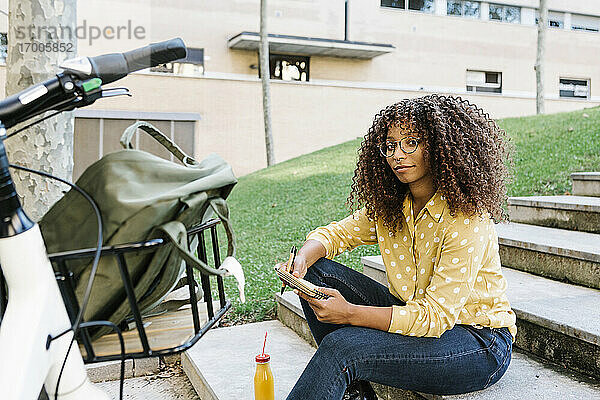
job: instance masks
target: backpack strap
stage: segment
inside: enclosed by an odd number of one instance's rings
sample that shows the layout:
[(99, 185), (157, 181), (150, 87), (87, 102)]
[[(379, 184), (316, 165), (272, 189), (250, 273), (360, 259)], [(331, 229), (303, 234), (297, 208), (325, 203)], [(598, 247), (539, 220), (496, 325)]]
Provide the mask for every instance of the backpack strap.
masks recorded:
[(235, 238), (229, 217), (229, 211), (228, 206), (226, 202), (223, 198), (219, 197), (215, 197), (210, 199), (209, 200), (209, 204), (221, 221), (225, 230), (227, 237), (228, 241), (228, 245), (227, 256), (235, 257)]
[(206, 209), (208, 205), (221, 221), (226, 233), (228, 242), (227, 256), (235, 257), (235, 250), (236, 248), (234, 232), (230, 221), (228, 205), (224, 199), (218, 195), (210, 196), (205, 192), (193, 194), (181, 200), (187, 207), (179, 216), (177, 220), (189, 225), (189, 221), (200, 220), (206, 220)]
[(174, 248), (184, 260), (194, 268), (204, 273), (211, 275), (224, 275), (227, 271), (223, 269), (216, 269), (211, 267), (197, 257), (188, 250), (187, 231), (185, 225), (179, 221), (171, 221), (155, 228), (155, 231), (161, 231), (169, 241), (173, 244)]
[(120, 139), (121, 146), (126, 149), (133, 149), (131, 141), (138, 128), (146, 132), (162, 145), (186, 166), (196, 166), (200, 164), (193, 158), (189, 156), (176, 144), (172, 140), (151, 124), (144, 121), (139, 121), (126, 128)]

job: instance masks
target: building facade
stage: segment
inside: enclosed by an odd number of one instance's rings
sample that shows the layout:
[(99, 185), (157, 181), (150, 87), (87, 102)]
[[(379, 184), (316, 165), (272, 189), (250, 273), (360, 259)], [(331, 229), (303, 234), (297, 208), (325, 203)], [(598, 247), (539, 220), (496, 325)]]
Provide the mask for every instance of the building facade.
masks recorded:
[[(278, 162), (365, 135), (376, 112), (400, 99), (435, 93), (460, 96), (479, 106), (495, 118), (535, 114), (536, 84), (534, 66), (536, 60), (538, 0), (469, 1), (451, 0), (269, 0), (268, 23), (271, 44), (270, 69), (275, 157)], [(266, 167), (261, 90), (258, 65), (259, 0), (127, 0), (78, 1), (78, 54), (91, 56), (110, 52), (123, 51), (175, 37), (182, 37), (189, 49), (187, 59), (134, 74), (110, 86), (128, 86), (134, 97), (103, 100), (76, 114), (75, 176), (101, 155), (118, 148), (118, 136), (129, 123), (143, 119), (151, 119), (198, 159), (214, 151), (229, 161), (238, 176)], [(591, 0), (548, 0), (549, 12), (545, 57), (545, 113), (576, 110), (600, 105), (600, 1)], [(139, 147), (161, 152), (148, 138), (139, 138)], [(7, 32), (6, 17), (0, 19), (0, 32)], [(4, 67), (0, 68), (0, 86), (4, 86)]]

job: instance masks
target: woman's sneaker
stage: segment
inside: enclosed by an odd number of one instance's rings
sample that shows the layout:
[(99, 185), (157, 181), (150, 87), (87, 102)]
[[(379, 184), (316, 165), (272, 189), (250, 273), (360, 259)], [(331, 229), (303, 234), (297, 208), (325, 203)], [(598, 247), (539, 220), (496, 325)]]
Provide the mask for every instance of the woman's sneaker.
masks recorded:
[(351, 383), (346, 390), (342, 399), (345, 400), (376, 400), (378, 399), (374, 391), (369, 382), (361, 380), (358, 380)]

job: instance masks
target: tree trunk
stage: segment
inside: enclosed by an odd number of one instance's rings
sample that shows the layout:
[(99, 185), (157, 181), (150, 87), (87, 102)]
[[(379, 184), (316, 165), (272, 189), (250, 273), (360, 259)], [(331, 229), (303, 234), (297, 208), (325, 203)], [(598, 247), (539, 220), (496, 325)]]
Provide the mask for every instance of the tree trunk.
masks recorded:
[(544, 59), (545, 37), (548, 21), (548, 15), (547, 0), (540, 0), (539, 11), (540, 15), (538, 21), (538, 30), (537, 53), (535, 69), (536, 73), (536, 114), (545, 114), (544, 103)]
[(265, 138), (267, 161), (267, 166), (272, 166), (275, 162), (272, 131), (271, 118), (270, 82), (269, 49), (267, 29), (267, 0), (261, 0), (260, 25), (260, 45), (259, 52), (262, 87), (263, 109), (264, 116)]
[[(76, 0), (9, 0), (8, 51), (6, 74), (6, 95), (9, 96), (54, 76), (59, 70), (58, 66), (64, 59), (76, 57)], [(72, 112), (57, 115), (18, 134), (5, 142), (10, 162), (34, 169), (44, 171), (70, 181), (72, 177), (73, 165), (73, 117)], [(58, 182), (22, 171), (13, 170), (12, 173), (19, 196), (26, 212), (32, 220), (38, 221), (45, 213), (62, 195), (65, 185)], [(52, 46), (57, 43), (72, 43), (71, 52), (54, 51), (58, 46), (53, 49), (41, 51), (40, 45)]]

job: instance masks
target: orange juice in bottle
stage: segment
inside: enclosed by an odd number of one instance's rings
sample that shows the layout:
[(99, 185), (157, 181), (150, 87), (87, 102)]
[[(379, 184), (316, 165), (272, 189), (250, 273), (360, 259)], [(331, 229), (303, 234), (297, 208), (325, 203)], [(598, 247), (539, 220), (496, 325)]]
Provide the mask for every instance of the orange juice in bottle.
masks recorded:
[(270, 366), (270, 355), (262, 353), (256, 356), (255, 360), (256, 362), (256, 370), (254, 378), (254, 386), (255, 400), (274, 400), (274, 382), (272, 372)]

